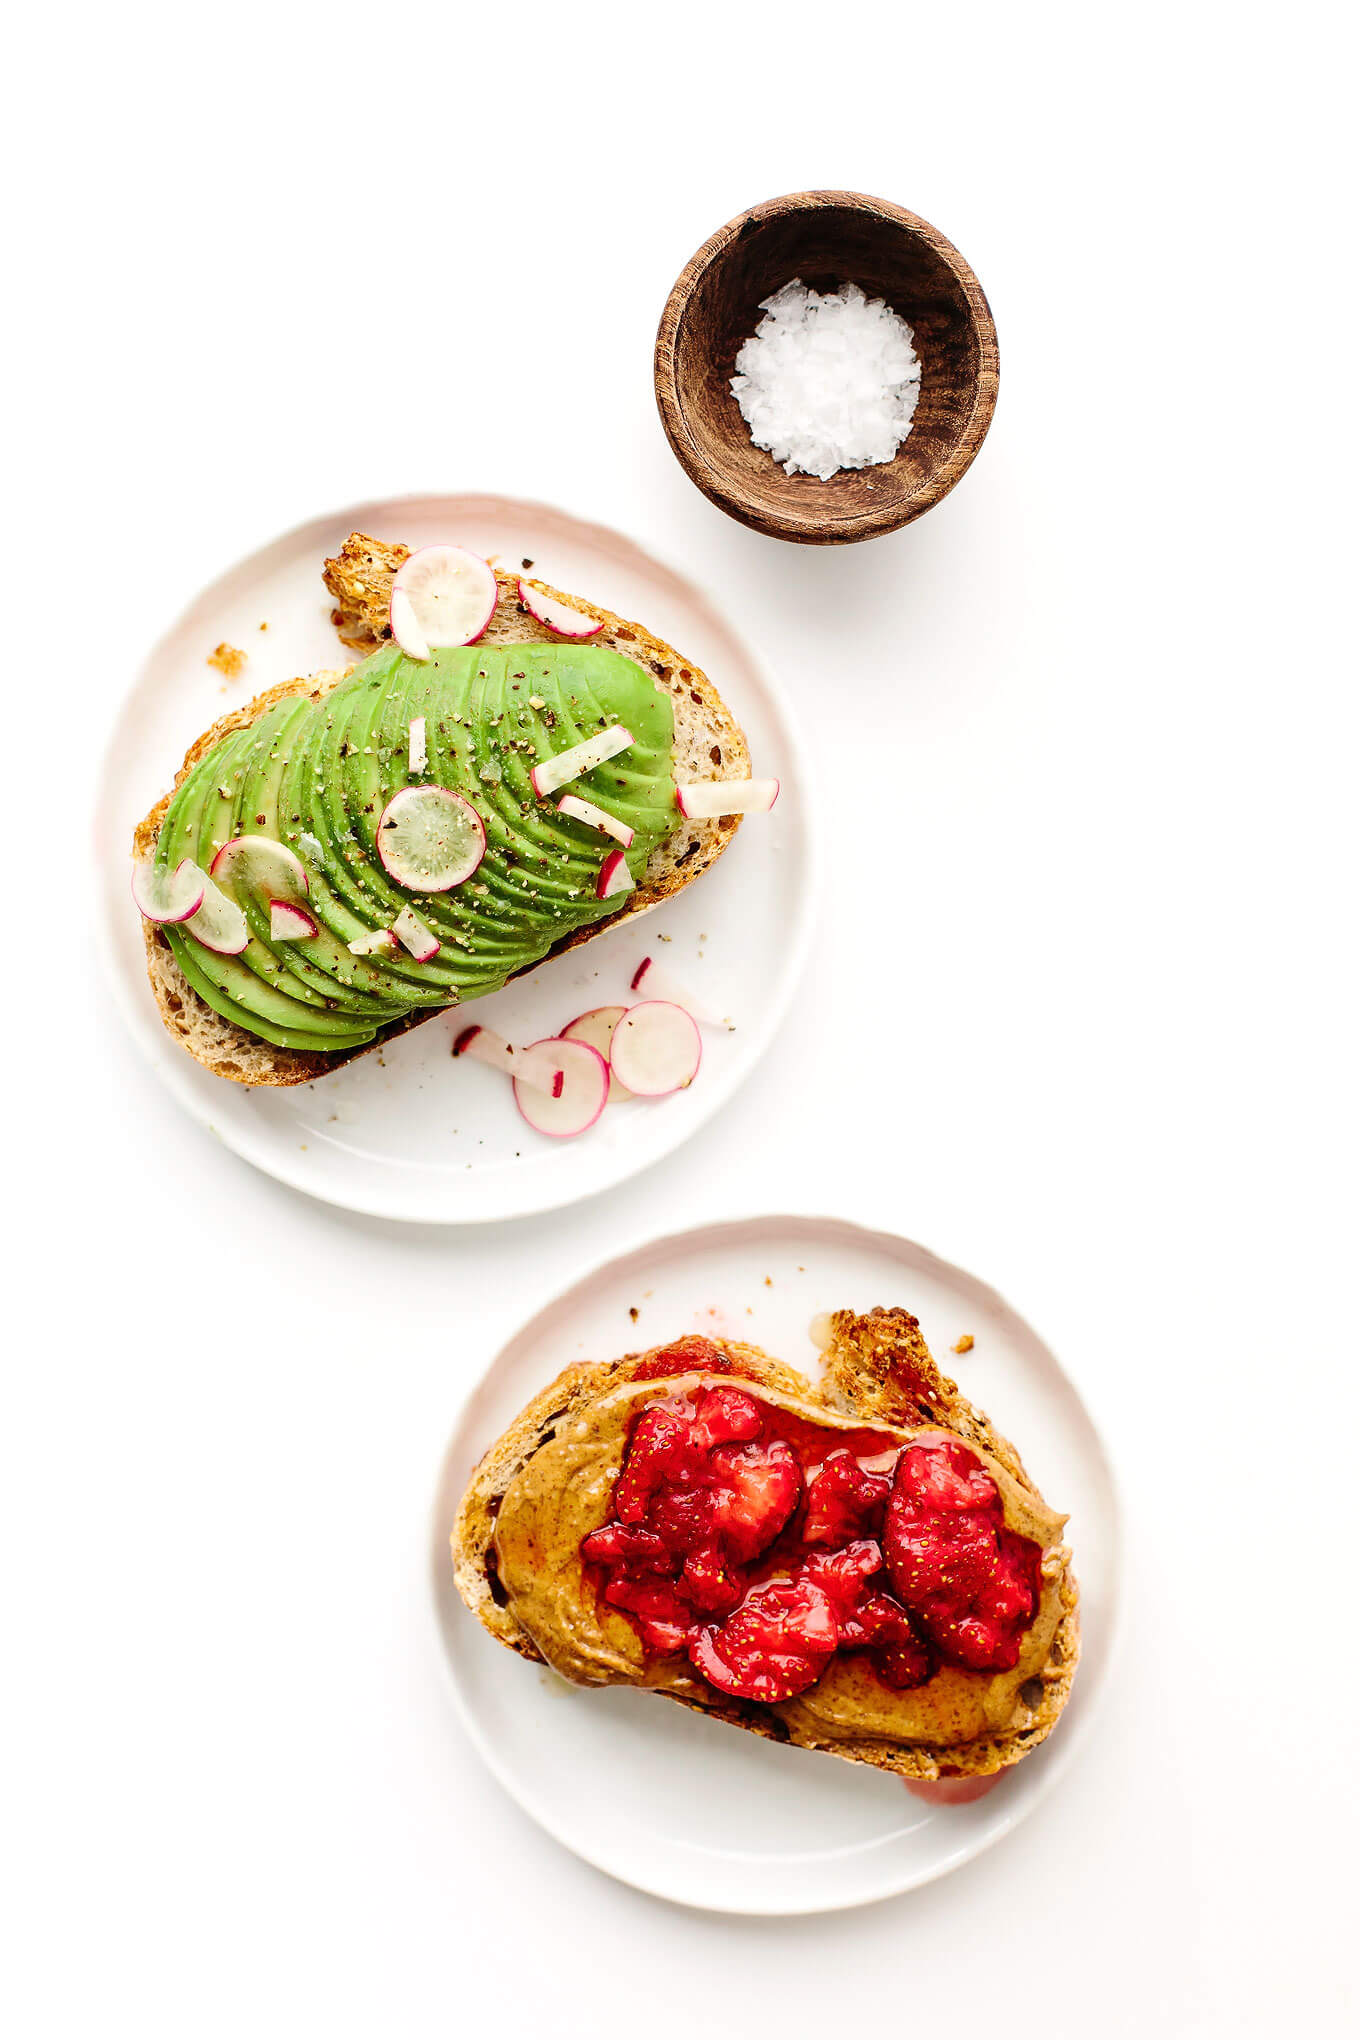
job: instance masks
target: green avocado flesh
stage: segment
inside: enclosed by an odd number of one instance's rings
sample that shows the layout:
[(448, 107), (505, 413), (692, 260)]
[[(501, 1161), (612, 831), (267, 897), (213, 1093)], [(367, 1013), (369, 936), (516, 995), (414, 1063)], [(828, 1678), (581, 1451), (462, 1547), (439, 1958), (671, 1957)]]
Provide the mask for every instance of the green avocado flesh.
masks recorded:
[[(440, 649), (424, 664), (384, 647), (325, 697), (290, 696), (207, 752), (173, 797), (159, 836), (156, 860), (172, 866), (190, 857), (206, 871), (221, 846), (238, 835), (261, 835), (281, 841), (302, 859), (319, 934), (304, 941), (271, 940), (269, 901), (223, 882), (246, 913), (251, 940), (239, 956), (217, 955), (176, 924), (163, 930), (189, 983), (217, 1013), (279, 1047), (320, 1052), (361, 1045), (414, 1009), (445, 1006), (495, 991), (573, 931), (615, 913), (627, 894), (600, 901), (594, 888), (614, 840), (556, 811), (561, 792), (536, 799), (528, 777), (534, 765), (619, 722), (632, 733), (634, 745), (565, 788), (632, 825), (636, 835), (625, 857), (634, 880), (676, 825), (671, 701), (638, 666), (615, 652), (590, 646), (528, 644)], [(391, 795), (410, 784), (436, 784), (461, 794), (477, 810), (486, 832), (486, 853), (472, 877), (449, 892), (410, 892), (387, 875), (374, 848), (378, 820)], [(432, 960), (420, 964), (401, 947), (361, 958), (346, 945), (392, 922), (409, 905), (432, 930), (441, 944)], [(426, 769), (409, 772), (409, 725), (417, 715), (426, 717)]]

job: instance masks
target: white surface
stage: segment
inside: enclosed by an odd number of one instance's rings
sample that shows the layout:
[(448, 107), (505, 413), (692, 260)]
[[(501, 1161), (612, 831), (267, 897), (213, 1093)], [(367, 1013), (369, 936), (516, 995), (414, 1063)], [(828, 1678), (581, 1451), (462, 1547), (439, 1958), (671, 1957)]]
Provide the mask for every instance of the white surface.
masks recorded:
[[(100, 882), (100, 936), (117, 1000), (142, 1049), (181, 1104), (230, 1148), (281, 1181), (348, 1209), (412, 1222), (481, 1223), (555, 1208), (607, 1189), (667, 1155), (722, 1108), (762, 1054), (790, 1003), (807, 955), (815, 903), (809, 784), (788, 711), (757, 657), (692, 584), (619, 534), (543, 505), (467, 493), (358, 501), (269, 541), (213, 579), (153, 648), (117, 715), (97, 794), (95, 843)], [(418, 546), (458, 538), (509, 567), (531, 557), (540, 578), (587, 595), (625, 617), (638, 618), (712, 677), (746, 732), (754, 760), (785, 783), (786, 797), (770, 816), (751, 819), (704, 883), (468, 1007), (423, 1026), (319, 1081), (287, 1089), (254, 1091), (221, 1082), (183, 1053), (164, 1030), (147, 982), (143, 933), (128, 887), (131, 832), (170, 784), (190, 742), (231, 707), (288, 678), (345, 664), (319, 573), (353, 529)], [(628, 999), (631, 976), (648, 953), (668, 959), (732, 1024), (706, 1030), (703, 1071), (690, 1088), (660, 1102), (610, 1113), (579, 1140), (553, 1141), (525, 1129), (508, 1085), (450, 1057), (455, 1030), (474, 1018), (521, 1045), (556, 1033), (589, 1006)], [(224, 641), (250, 649), (245, 678), (225, 685), (204, 652)]]
[[(63, 825), (92, 795), (94, 722), (198, 587), (269, 532), (361, 495), (485, 487), (556, 503), (637, 534), (708, 587), (767, 659), (808, 728), (831, 880), (799, 1009), (722, 1119), (661, 1166), (562, 1215), (458, 1235), (342, 1217), (259, 1176), (189, 1121), (141, 1062), (78, 939), (51, 972), (21, 916), (5, 1106), (11, 1161), (0, 1482), (4, 1570), (0, 1857), (9, 1871), (0, 2013), (23, 2036), (584, 2035), (601, 2027), (599, 2000), (562, 1984), (587, 1955), (649, 2040), (800, 2024), (815, 2034), (910, 2025), (973, 2040), (1041, 2022), (1045, 2039), (1340, 2032), (1351, 1976), (1355, 1737), (1344, 1731), (1355, 1503), (1331, 1445), (1355, 1437), (1355, 754), (1351, 402), (1350, 72), (1316, 8), (978, 6), (967, 16), (884, 8), (828, 40), (783, 7), (524, 11), (515, 21), (412, 2), (395, 32), (369, 8), (241, 4), (230, 10), (27, 10), (10, 32), (7, 483), (8, 727), (56, 754)], [(1119, 1674), (1063, 1785), (1003, 1847), (910, 1897), (815, 1922), (715, 1920), (641, 1898), (577, 1864), (511, 1807), (452, 1720), (427, 1604), (426, 1518), (441, 1451), (466, 1388), (525, 1314), (617, 1244), (735, 1210), (786, 1210), (795, 1200), (924, 1240), (994, 1282), (1047, 1336), (1110, 1436), (1128, 1509), (1128, 1611)], [(677, 469), (653, 413), (649, 353), (660, 303), (690, 251), (741, 205), (820, 180), (884, 192), (941, 225), (985, 279), (1002, 337), (996, 424), (967, 480), (912, 531), (838, 553), (764, 543), (708, 506)]]
[[(1116, 1632), (1120, 1564), (1118, 1510), (1106, 1451), (1072, 1384), (1038, 1334), (988, 1285), (914, 1244), (832, 1218), (759, 1216), (648, 1241), (584, 1275), (516, 1332), (472, 1391), (449, 1440), (431, 1517), (433, 1594), (457, 1707), (484, 1758), (513, 1798), (563, 1844), (611, 1875), (662, 1898), (723, 1913), (782, 1915), (840, 1910), (915, 1888), (958, 1868), (1015, 1828), (1059, 1783), (1097, 1710)], [(1050, 1504), (1066, 1513), (1081, 1586), (1082, 1660), (1072, 1697), (1055, 1734), (983, 1801), (965, 1808), (924, 1805), (893, 1778), (829, 1757), (763, 1742), (636, 1692), (577, 1689), (497, 1645), (464, 1607), (454, 1584), (448, 1537), (472, 1468), (488, 1446), (565, 1365), (644, 1349), (690, 1331), (750, 1341), (815, 1376), (820, 1358), (808, 1331), (814, 1317), (837, 1308), (868, 1309), (888, 1298), (912, 1310), (945, 1366), (962, 1331), (976, 1340), (961, 1369), (970, 1394), (1021, 1447), (1026, 1465)]]

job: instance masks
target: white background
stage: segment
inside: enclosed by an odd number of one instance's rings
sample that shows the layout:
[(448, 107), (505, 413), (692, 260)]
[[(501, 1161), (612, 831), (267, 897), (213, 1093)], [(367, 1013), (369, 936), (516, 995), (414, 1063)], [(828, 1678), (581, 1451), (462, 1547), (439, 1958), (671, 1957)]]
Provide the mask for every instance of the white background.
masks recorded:
[[(1354, 685), (1347, 417), (1354, 378), (1353, 225), (1338, 203), (1341, 60), (1316, 7), (836, 7), (323, 8), (33, 9), (7, 47), (8, 490), (11, 801), (8, 1310), (3, 1432), (5, 1960), (0, 2003), (21, 2035), (632, 2033), (912, 2030), (1232, 2034), (1340, 2030), (1346, 1987), (1342, 1876), (1353, 1872), (1354, 1530)], [(257, 1177), (179, 1116), (118, 1031), (83, 928), (81, 857), (99, 727), (148, 643), (203, 581), (278, 529), (360, 495), (474, 486), (545, 498), (631, 531), (706, 584), (773, 663), (813, 738), (831, 880), (815, 962), (794, 1017), (728, 1115), (662, 1169), (563, 1216), (459, 1236), (338, 1217)], [(612, 1246), (708, 1215), (794, 1204), (900, 1228), (994, 1279), (1058, 1347), (1117, 1445), (1132, 1541), (1128, 1633), (1105, 1715), (1057, 1796), (989, 1857), (912, 1898), (824, 1921), (750, 1923), (671, 1911), (584, 1870), (510, 1808), (464, 1744), (444, 1694), (423, 1576), (425, 1509), (459, 1395), (522, 1313)], [(650, 346), (665, 291), (695, 246), (746, 203), (816, 183), (881, 192), (937, 222), (983, 278), (1001, 332), (1001, 400), (992, 434), (962, 487), (914, 530), (827, 553), (760, 540), (709, 507), (673, 464), (652, 407)]]

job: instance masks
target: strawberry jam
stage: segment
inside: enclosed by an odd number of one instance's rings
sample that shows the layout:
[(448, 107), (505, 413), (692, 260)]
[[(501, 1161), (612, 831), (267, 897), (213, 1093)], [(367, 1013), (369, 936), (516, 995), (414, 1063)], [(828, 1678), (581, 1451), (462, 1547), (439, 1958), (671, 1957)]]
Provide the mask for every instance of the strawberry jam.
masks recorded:
[[(710, 1686), (738, 1698), (775, 1705), (813, 1686), (836, 1655), (860, 1655), (883, 1684), (901, 1691), (925, 1684), (942, 1663), (982, 1672), (1012, 1668), (1039, 1605), (1039, 1547), (1005, 1527), (1001, 1494), (975, 1454), (957, 1439), (932, 1436), (907, 1446), (880, 1430), (838, 1430), (769, 1406), (733, 1379), (686, 1394), (659, 1394), (638, 1413), (613, 1492), (611, 1518), (580, 1547), (605, 1603), (630, 1618), (650, 1655), (685, 1655)], [(648, 1364), (640, 1379), (730, 1371), (730, 1363), (708, 1340), (684, 1338)]]

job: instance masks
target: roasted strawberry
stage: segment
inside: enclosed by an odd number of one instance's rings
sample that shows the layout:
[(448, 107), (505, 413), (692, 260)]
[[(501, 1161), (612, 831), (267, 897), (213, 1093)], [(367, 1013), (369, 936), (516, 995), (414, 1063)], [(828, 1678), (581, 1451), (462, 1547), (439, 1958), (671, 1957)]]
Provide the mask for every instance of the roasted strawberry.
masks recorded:
[(648, 1404), (638, 1416), (614, 1491), (614, 1514), (625, 1523), (639, 1521), (645, 1513), (649, 1499), (664, 1482), (691, 1482), (699, 1472), (700, 1458), (693, 1441), (693, 1405), (681, 1397)]
[(808, 1480), (802, 1535), (805, 1544), (838, 1546), (877, 1530), (881, 1522), (883, 1508), (892, 1485), (889, 1476), (867, 1474), (848, 1450), (834, 1450)]
[(779, 1438), (766, 1443), (720, 1446), (710, 1454), (709, 1465), (715, 1485), (715, 1516), (718, 1533), (727, 1551), (738, 1564), (748, 1563), (773, 1542), (796, 1509), (802, 1490), (801, 1470), (790, 1446)]
[(714, 1542), (717, 1535), (716, 1498), (713, 1489), (707, 1486), (664, 1488), (650, 1500), (646, 1514), (646, 1523), (661, 1539), (669, 1551), (679, 1559)]
[(797, 1578), (810, 1580), (826, 1593), (834, 1608), (844, 1637), (846, 1624), (863, 1598), (867, 1580), (881, 1569), (883, 1561), (880, 1546), (872, 1539), (857, 1541), (836, 1552), (815, 1554), (800, 1567)]
[(590, 1563), (639, 1571), (668, 1572), (672, 1566), (672, 1556), (665, 1543), (654, 1531), (641, 1525), (611, 1523), (589, 1534), (582, 1542), (582, 1554)]
[(736, 1388), (706, 1388), (699, 1394), (693, 1428), (693, 1437), (697, 1449), (707, 1452), (722, 1444), (752, 1440), (759, 1436), (762, 1424), (759, 1407), (753, 1399)]
[(709, 1683), (726, 1693), (770, 1704), (790, 1698), (817, 1682), (836, 1648), (838, 1622), (828, 1595), (810, 1580), (770, 1582), (753, 1590), (720, 1627), (698, 1629), (690, 1635), (688, 1647), (691, 1661)]
[(1039, 1546), (1006, 1528), (1000, 1492), (975, 1455), (957, 1439), (932, 1439), (909, 1446), (901, 1457), (887, 1507), (884, 1538), (888, 1568), (899, 1599), (945, 1661), (976, 1671), (1011, 1669), (1018, 1662), (1022, 1632), (1033, 1619), (1039, 1602)]
[(850, 1620), (842, 1626), (842, 1646), (848, 1650), (869, 1649), (875, 1669), (884, 1682), (897, 1689), (908, 1689), (925, 1683), (933, 1675), (934, 1659), (930, 1648), (915, 1629), (906, 1610), (890, 1596), (881, 1592), (869, 1592), (862, 1597)]
[(675, 1341), (661, 1353), (638, 1369), (633, 1378), (639, 1380), (663, 1378), (689, 1372), (732, 1373), (732, 1362), (710, 1340), (698, 1335), (687, 1335)]
[(745, 1591), (745, 1582), (741, 1575), (729, 1565), (721, 1549), (714, 1545), (706, 1545), (685, 1557), (682, 1575), (683, 1590), (695, 1607), (711, 1613), (725, 1613), (736, 1606)]
[(644, 1643), (649, 1649), (662, 1653), (673, 1653), (682, 1649), (693, 1622), (693, 1613), (670, 1583), (617, 1577), (608, 1582), (604, 1595), (606, 1602), (632, 1616), (636, 1622)]

